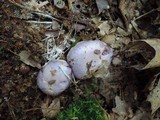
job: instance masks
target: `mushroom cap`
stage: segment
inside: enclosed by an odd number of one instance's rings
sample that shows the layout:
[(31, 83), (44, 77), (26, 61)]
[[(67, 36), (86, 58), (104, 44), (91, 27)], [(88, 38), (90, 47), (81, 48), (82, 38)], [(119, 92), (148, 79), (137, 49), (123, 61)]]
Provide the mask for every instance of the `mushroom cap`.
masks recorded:
[(40, 71), (37, 78), (37, 83), (38, 87), (42, 90), (41, 91), (49, 95), (55, 96), (61, 93), (65, 90), (67, 89), (71, 82), (72, 76), (72, 71), (67, 62), (63, 60), (53, 60), (49, 62), (45, 65), (43, 67)]
[(99, 40), (91, 40), (87, 41), (82, 41), (78, 43), (73, 47), (72, 47), (68, 53), (67, 57), (67, 61), (70, 65), (72, 69), (73, 73), (76, 78), (81, 79), (90, 78), (94, 72), (105, 66), (105, 67), (109, 68), (108, 67), (110, 63), (112, 58), (113, 52), (112, 48), (111, 48), (105, 43)]

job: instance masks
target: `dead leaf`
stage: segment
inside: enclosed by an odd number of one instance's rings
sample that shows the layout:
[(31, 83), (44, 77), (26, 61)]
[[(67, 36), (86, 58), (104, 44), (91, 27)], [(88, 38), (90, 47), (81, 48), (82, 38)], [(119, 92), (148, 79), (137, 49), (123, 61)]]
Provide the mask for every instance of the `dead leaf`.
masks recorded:
[(107, 0), (96, 0), (96, 2), (98, 9), (99, 13), (97, 14), (99, 14), (104, 10), (105, 10), (109, 9), (109, 5)]
[(138, 112), (137, 110), (133, 118), (129, 119), (132, 120), (151, 120), (151, 115), (149, 113), (140, 111), (139, 109)]
[(151, 120), (160, 120), (160, 109), (158, 110), (157, 110), (155, 114), (154, 114), (152, 118), (154, 118)]
[(119, 96), (116, 96), (115, 99), (116, 107), (112, 109), (113, 112), (119, 114), (117, 115), (121, 116), (125, 118), (126, 117), (130, 117), (130, 119), (133, 115), (133, 112), (131, 108), (125, 101), (121, 100)]
[(73, 24), (72, 28), (76, 30), (76, 32), (80, 32), (81, 30), (85, 29), (86, 26), (81, 24), (76, 24), (78, 23), (74, 24)]
[(74, 13), (80, 13), (82, 9), (83, 11), (85, 4), (83, 1), (79, 0), (68, 0), (68, 5), (70, 10)]
[(111, 25), (110, 25), (108, 21), (105, 21), (101, 23), (98, 27), (100, 30), (99, 34), (102, 36), (107, 35), (105, 34), (109, 34), (115, 32), (115, 28), (114, 30)]
[(160, 108), (160, 79), (158, 78), (154, 78), (157, 79), (158, 79), (158, 83), (151, 91), (147, 97), (147, 101), (151, 102), (152, 114), (155, 113), (158, 108)]
[(123, 48), (125, 44), (126, 45), (132, 40), (130, 38), (126, 37), (119, 37), (114, 34), (108, 34), (110, 35), (106, 35), (102, 38), (102, 42), (103, 41), (108, 44), (113, 48)]
[(116, 66), (117, 65), (121, 65), (122, 61), (120, 57), (121, 56), (117, 56), (112, 59), (112, 64)]
[(60, 102), (59, 98), (54, 98), (56, 99), (53, 99), (51, 103), (49, 103), (49, 99), (46, 100), (46, 102), (42, 103), (41, 108), (42, 112), (44, 117), (48, 118), (52, 118), (53, 119), (57, 114), (60, 110)]
[(39, 9), (42, 8), (42, 7), (47, 5), (49, 2), (49, 1), (40, 2), (33, 0), (30, 1), (21, 3), (25, 6), (24, 7), (30, 10), (38, 11), (42, 11)]
[(149, 91), (147, 90), (152, 91), (153, 90), (157, 81), (157, 77), (159, 76), (159, 72), (158, 74), (154, 75), (150, 80), (144, 89), (144, 91)]
[(160, 67), (160, 51), (159, 53), (160, 49), (160, 39), (144, 39), (146, 40), (142, 40), (151, 46), (152, 47), (153, 47), (156, 52), (155, 51), (155, 55), (154, 58), (142, 69), (146, 69), (156, 67)]
[(26, 64), (31, 66), (34, 67), (38, 68), (39, 70), (41, 67), (41, 66), (38, 62), (33, 59), (33, 57), (31, 57), (31, 53), (28, 51), (24, 50), (22, 51), (18, 54), (20, 58), (20, 60)]
[(120, 35), (124, 36), (128, 36), (130, 33), (126, 31), (124, 31), (126, 30), (120, 27), (117, 27), (117, 31)]
[(136, 16), (136, 10), (135, 9), (137, 5), (136, 6), (136, 1), (128, 0), (120, 0), (119, 8), (123, 17), (125, 26), (127, 29), (128, 30), (129, 30), (129, 26), (130, 22), (133, 18), (134, 17)]
[(109, 34), (111, 35), (106, 35), (102, 38), (102, 42), (103, 41), (108, 44), (111, 45), (112, 45), (112, 48), (115, 43), (116, 39), (116, 35), (114, 34)]
[(68, 4), (69, 10), (73, 11), (73, 3), (76, 1), (74, 0), (67, 0)]
[[(139, 28), (141, 26), (138, 26), (137, 22), (135, 20), (131, 20), (131, 26), (132, 24), (131, 28), (134, 28), (136, 32), (140, 37), (140, 38), (144, 38), (142, 39), (147, 38), (148, 34), (148, 32)], [(134, 34), (134, 33), (133, 32), (133, 34)]]
[(125, 47), (123, 51), (124, 51), (123, 56), (124, 54), (124, 62), (126, 66), (129, 66), (139, 70), (141, 70), (153, 59), (155, 55), (155, 51), (154, 48), (145, 42), (143, 41), (145, 40), (140, 40), (142, 41), (137, 41), (131, 42)]

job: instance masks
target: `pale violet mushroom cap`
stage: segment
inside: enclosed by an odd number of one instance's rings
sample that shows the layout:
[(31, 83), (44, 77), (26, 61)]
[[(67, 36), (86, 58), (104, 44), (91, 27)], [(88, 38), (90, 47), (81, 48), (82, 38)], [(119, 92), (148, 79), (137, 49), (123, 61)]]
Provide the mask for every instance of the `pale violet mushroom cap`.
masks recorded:
[(78, 43), (73, 47), (72, 47), (68, 53), (67, 57), (67, 61), (70, 65), (72, 69), (73, 73), (76, 78), (81, 79), (90, 78), (94, 72), (105, 66), (105, 68), (109, 66), (110, 65), (113, 53), (113, 49), (111, 48), (105, 43), (99, 40), (92, 40), (88, 41), (82, 41)]
[(37, 84), (38, 86), (41, 90), (43, 92), (46, 94), (54, 96), (58, 95), (68, 88), (71, 82), (72, 76), (72, 71), (67, 62), (63, 60), (53, 60), (51, 61), (45, 65), (43, 67), (40, 71), (37, 78)]

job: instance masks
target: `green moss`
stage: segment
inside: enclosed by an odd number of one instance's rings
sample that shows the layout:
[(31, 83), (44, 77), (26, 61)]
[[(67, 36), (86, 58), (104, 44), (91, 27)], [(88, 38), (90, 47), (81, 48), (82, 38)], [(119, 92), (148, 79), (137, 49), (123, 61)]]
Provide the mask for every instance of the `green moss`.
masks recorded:
[(99, 103), (96, 100), (92, 99), (86, 99), (82, 100), (78, 100), (69, 105), (68, 108), (67, 108), (58, 114), (56, 120), (104, 120), (104, 114), (100, 106), (99, 107)]

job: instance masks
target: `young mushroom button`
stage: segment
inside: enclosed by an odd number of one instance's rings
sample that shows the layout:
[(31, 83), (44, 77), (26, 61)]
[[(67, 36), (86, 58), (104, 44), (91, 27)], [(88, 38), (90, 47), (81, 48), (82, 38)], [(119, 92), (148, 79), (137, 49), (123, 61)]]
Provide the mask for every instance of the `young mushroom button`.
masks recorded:
[(99, 40), (92, 40), (88, 41), (84, 41), (80, 42), (73, 47), (72, 47), (68, 53), (67, 57), (67, 61), (70, 65), (72, 69), (73, 73), (76, 78), (81, 79), (90, 78), (90, 77), (94, 75), (92, 74), (99, 70), (103, 67), (105, 66), (105, 68), (109, 66), (110, 63), (112, 58), (113, 52), (112, 48), (111, 48), (105, 43)]
[(38, 86), (42, 91), (43, 92), (49, 95), (55, 96), (58, 95), (68, 88), (69, 84), (70, 85), (72, 77), (72, 71), (67, 62), (63, 60), (53, 60), (51, 61), (45, 65), (43, 67), (40, 71), (37, 78), (37, 82)]

